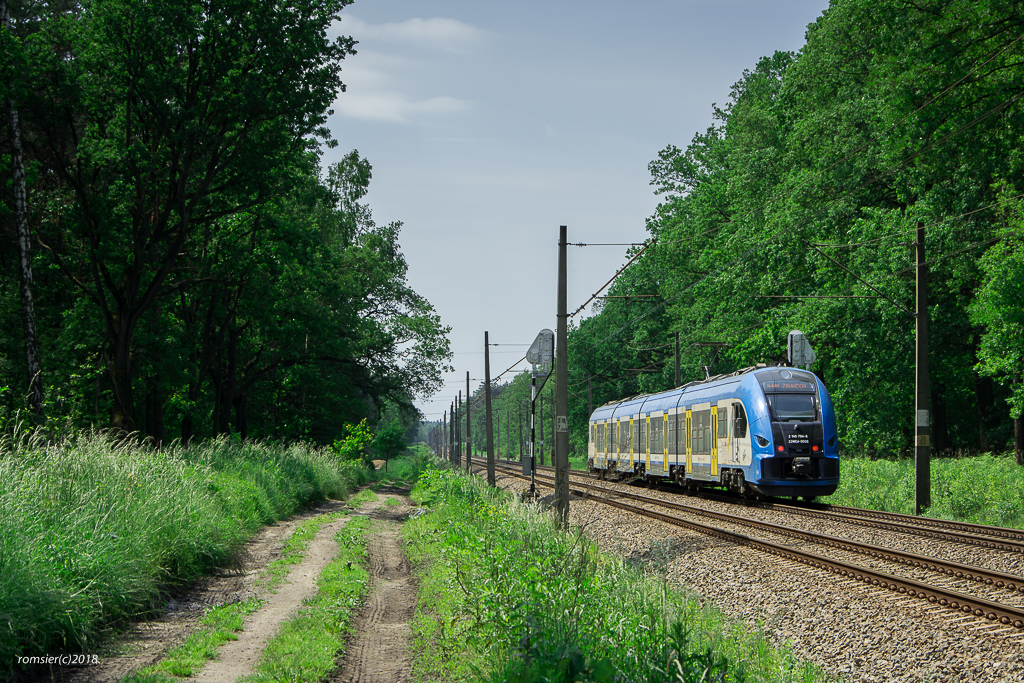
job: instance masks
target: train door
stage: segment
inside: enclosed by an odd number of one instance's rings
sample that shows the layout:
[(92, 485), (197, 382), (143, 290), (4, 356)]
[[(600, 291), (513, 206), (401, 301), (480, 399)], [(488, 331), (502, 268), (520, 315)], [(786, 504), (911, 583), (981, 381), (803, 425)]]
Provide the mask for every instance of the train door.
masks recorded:
[(663, 417), (662, 432), (662, 473), (667, 475), (669, 471), (669, 444), (670, 436), (669, 423), (670, 415), (666, 412)]
[(752, 461), (752, 449), (750, 436), (748, 432), (747, 415), (744, 407), (741, 401), (734, 401), (732, 408), (732, 422), (731, 420), (732, 439), (735, 450), (737, 463), (744, 466), (750, 465)]
[(710, 452), (710, 476), (714, 479), (718, 477), (718, 448), (717, 429), (717, 422), (718, 410), (711, 410), (710, 415), (711, 419), (710, 434), (712, 436)]
[(634, 415), (630, 420), (630, 465), (629, 469), (633, 470), (633, 464), (638, 461), (635, 456), (640, 446), (640, 434), (636, 433), (640, 430), (640, 420)]
[(692, 416), (692, 410), (687, 409), (685, 413), (685, 432), (683, 438), (685, 443), (686, 465), (686, 475), (692, 475), (693, 471), (691, 434)]
[(651, 467), (650, 448), (651, 435), (650, 428), (651, 418), (649, 413), (645, 418), (645, 424), (641, 427), (644, 431), (643, 440), (645, 442), (646, 466), (646, 471), (650, 471)]
[(734, 454), (731, 441), (730, 417), (731, 406), (732, 400), (720, 401), (717, 408), (717, 428), (716, 435), (719, 455), (719, 459), (722, 464), (735, 464)]
[(717, 477), (717, 450), (712, 427), (713, 415), (716, 411), (712, 408), (710, 403), (706, 402), (690, 406), (690, 425), (688, 442), (690, 447), (693, 470), (692, 477), (699, 480), (709, 481)]

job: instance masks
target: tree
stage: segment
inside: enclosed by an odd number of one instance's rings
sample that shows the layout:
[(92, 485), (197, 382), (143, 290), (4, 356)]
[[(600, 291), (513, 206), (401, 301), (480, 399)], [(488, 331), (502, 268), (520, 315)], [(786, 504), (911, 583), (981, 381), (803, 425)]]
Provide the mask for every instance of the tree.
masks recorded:
[(328, 39), (327, 30), (350, 0), (300, 1), (287, 5), (243, 0), (227, 3), (126, 0), (89, 0), (71, 12), (50, 16), (26, 43), (37, 88), (27, 103), (35, 155), (53, 176), (40, 239), (56, 265), (100, 312), (113, 392), (112, 426), (129, 430), (135, 428), (133, 345), (140, 322), (158, 299), (175, 296), (189, 280), (175, 278), (181, 252), (197, 230), (216, 232), (226, 217), (257, 207), (286, 191), (295, 174), (295, 162), (314, 148), (313, 138), (330, 139), (324, 124), (331, 104), (342, 88), (339, 63), (354, 50), (351, 38)]
[(1024, 206), (1018, 200), (1004, 203), (1007, 220), (1002, 239), (984, 254), (981, 261), (984, 280), (970, 311), (973, 323), (984, 327), (978, 354), (978, 368), (983, 374), (996, 377), (1003, 383), (1010, 383), (1012, 390), (1009, 400), (1010, 411), (1014, 424), (1015, 455), (1018, 464), (1024, 465)]
[(406, 450), (408, 446), (405, 435), (407, 430), (399, 421), (392, 421), (379, 428), (373, 442), (373, 446), (376, 454), (385, 460), (385, 470), (389, 461)]
[(0, 0), (0, 51), (4, 64), (2, 81), (4, 112), (9, 129), (11, 148), (11, 164), (13, 172), (14, 210), (19, 256), (19, 270), (26, 365), (29, 382), (29, 403), (36, 420), (44, 419), (44, 404), (42, 370), (33, 293), (33, 276), (31, 251), (31, 236), (29, 227), (25, 171), (23, 159), (19, 115), (14, 100), (16, 90), (14, 72), (23, 61), (23, 56), (17, 48), (6, 0)]

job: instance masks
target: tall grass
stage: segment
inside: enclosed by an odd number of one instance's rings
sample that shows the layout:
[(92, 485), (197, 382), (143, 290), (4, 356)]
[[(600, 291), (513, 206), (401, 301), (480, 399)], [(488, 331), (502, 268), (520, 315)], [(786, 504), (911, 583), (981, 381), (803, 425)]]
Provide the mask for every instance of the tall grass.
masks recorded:
[(233, 563), (242, 544), (255, 530), (326, 497), (340, 498), (370, 475), (360, 463), (339, 461), (329, 452), (300, 445), (282, 446), (219, 439), (188, 447), (174, 446), (160, 451), (131, 440), (116, 441), (105, 435), (82, 433), (55, 444), (24, 438), (8, 439), (0, 448), (0, 672), (16, 668), (15, 657), (95, 651), (104, 634), (160, 604), (161, 594), (216, 567)]
[[(986, 455), (958, 458), (936, 458), (931, 461), (931, 505), (926, 514), (932, 517), (1024, 529), (1024, 467), (1017, 465), (1012, 455), (998, 456)], [(914, 489), (915, 465), (913, 460), (876, 460), (854, 457), (842, 460), (840, 488), (831, 496), (822, 498), (821, 502), (910, 514), (914, 513)]]
[(419, 603), (413, 625), (417, 680), (476, 681), (620, 681), (624, 683), (743, 681), (822, 681), (822, 674), (813, 666), (797, 661), (791, 653), (770, 647), (760, 635), (750, 633), (664, 580), (668, 560), (638, 567), (600, 553), (579, 533), (560, 533), (537, 505), (523, 504), (460, 472), (438, 471), (423, 474), (412, 494), (433, 511), (408, 520), (403, 531), (421, 580)]

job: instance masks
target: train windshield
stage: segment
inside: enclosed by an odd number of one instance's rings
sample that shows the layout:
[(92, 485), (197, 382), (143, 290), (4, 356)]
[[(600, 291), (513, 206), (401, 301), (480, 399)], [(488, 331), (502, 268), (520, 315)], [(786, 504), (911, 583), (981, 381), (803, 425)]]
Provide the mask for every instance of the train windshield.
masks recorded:
[(773, 421), (778, 422), (817, 422), (817, 412), (813, 395), (807, 394), (768, 394), (767, 397), (771, 410)]

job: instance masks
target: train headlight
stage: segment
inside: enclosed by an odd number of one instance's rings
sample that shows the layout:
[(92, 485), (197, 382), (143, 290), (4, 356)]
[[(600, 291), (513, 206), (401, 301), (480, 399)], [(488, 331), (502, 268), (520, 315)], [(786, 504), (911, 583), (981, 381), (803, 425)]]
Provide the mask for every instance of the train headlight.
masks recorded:
[(768, 440), (759, 435), (755, 435), (757, 442), (760, 447), (767, 447), (769, 444)]

